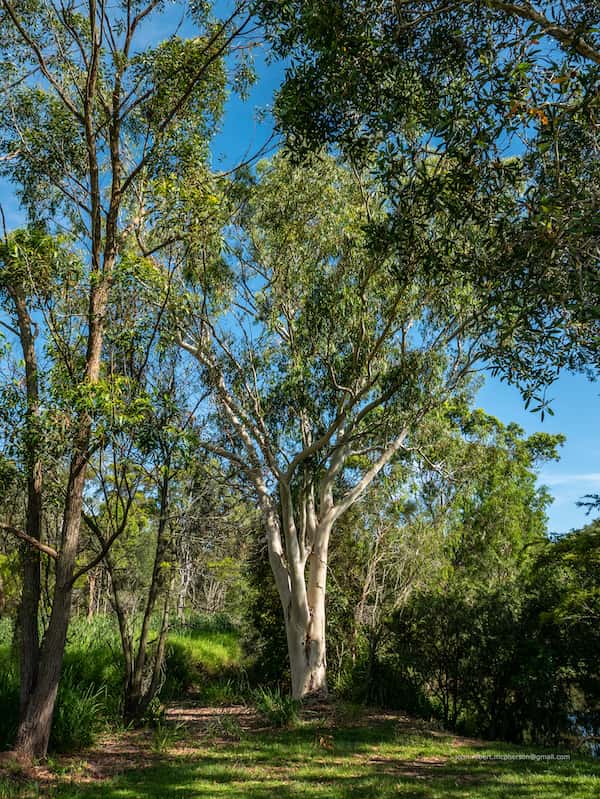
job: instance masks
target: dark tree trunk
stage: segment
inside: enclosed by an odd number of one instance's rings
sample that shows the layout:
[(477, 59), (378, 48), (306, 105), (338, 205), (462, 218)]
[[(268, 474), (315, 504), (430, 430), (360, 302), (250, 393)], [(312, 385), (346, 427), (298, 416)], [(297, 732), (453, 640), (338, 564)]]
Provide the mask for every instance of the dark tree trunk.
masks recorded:
[[(159, 494), (159, 519), (153, 571), (142, 623), (142, 627), (136, 653), (131, 665), (132, 669), (128, 676), (125, 693), (124, 712), (125, 721), (138, 723), (144, 715), (157, 689), (159, 676), (163, 661), (168, 623), (168, 611), (169, 589), (165, 566), (170, 542), (168, 521), (169, 503), (169, 459), (163, 466), (164, 472)], [(157, 646), (152, 663), (148, 666), (148, 643), (153, 613), (162, 590), (166, 591), (165, 603)], [(152, 677), (147, 677), (150, 670)]]
[[(52, 719), (61, 671), (72, 600), (72, 578), (74, 573), (79, 537), (87, 461), (86, 455), (79, 453), (72, 462), (69, 477), (69, 486), (63, 519), (62, 544), (56, 567), (56, 578), (50, 619), (40, 650), (37, 678), (25, 700), (18, 727), (15, 749), (18, 755), (27, 759), (42, 758), (46, 756), (51, 729)], [(89, 437), (89, 431), (84, 429), (83, 433)]]
[[(39, 550), (27, 546), (22, 555), (22, 574), (23, 584), (18, 616), (19, 638), (20, 690), (20, 713), (24, 712), (30, 693), (37, 680), (39, 664), (39, 609), (41, 594), (41, 567)], [(41, 465), (37, 464), (39, 467), (28, 481), (27, 534), (40, 541), (41, 523)]]
[[(37, 357), (35, 347), (35, 328), (27, 304), (25, 293), (21, 285), (9, 286), (9, 293), (14, 305), (17, 317), (19, 337), (25, 368), (26, 400), (27, 404), (25, 442), (25, 454), (27, 477), (26, 534), (35, 541), (41, 541), (42, 525), (42, 502), (43, 472), (39, 443), (39, 390)], [(28, 545), (22, 549), (21, 564), (23, 585), (18, 615), (20, 686), (20, 713), (24, 713), (29, 696), (37, 680), (39, 665), (39, 610), (41, 595), (41, 552), (33, 546)]]

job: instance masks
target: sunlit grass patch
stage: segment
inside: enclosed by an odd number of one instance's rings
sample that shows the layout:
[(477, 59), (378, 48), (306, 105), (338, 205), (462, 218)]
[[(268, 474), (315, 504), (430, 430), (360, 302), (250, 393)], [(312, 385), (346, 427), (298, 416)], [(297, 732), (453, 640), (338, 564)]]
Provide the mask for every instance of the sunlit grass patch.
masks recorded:
[(191, 650), (193, 659), (196, 664), (204, 669), (211, 675), (215, 675), (225, 670), (240, 666), (242, 661), (242, 650), (239, 635), (234, 632), (193, 631), (186, 636), (175, 634), (168, 640), (178, 640), (187, 643)]
[(161, 762), (144, 769), (129, 772), (101, 784), (59, 785), (54, 795), (66, 799), (125, 799), (183, 797), (227, 797), (231, 799), (253, 799), (309, 797), (320, 799), (363, 799), (401, 797), (416, 799), (562, 799), (595, 799), (600, 793), (600, 764), (584, 758), (561, 761), (483, 759), (482, 755), (528, 754), (531, 750), (495, 744), (467, 744), (452, 736), (399, 734), (397, 725), (392, 722), (376, 726), (348, 728), (301, 726), (294, 730), (254, 732), (237, 740), (200, 743), (184, 757), (173, 752)]

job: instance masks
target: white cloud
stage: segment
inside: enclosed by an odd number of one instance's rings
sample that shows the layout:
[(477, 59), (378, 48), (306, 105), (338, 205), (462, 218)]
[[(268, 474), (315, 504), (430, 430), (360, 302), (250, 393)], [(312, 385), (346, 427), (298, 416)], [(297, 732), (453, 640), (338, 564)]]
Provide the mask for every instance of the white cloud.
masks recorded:
[(561, 486), (577, 484), (597, 484), (600, 489), (600, 472), (591, 472), (593, 473), (569, 474), (562, 475), (558, 474), (548, 474), (546, 475), (542, 473), (539, 477), (539, 482), (550, 487), (553, 486)]

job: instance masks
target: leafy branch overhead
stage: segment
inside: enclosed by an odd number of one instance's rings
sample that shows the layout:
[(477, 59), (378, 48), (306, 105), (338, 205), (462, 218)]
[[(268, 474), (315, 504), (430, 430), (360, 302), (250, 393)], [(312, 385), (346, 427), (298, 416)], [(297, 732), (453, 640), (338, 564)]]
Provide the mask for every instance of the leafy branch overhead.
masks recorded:
[(449, 268), (435, 250), (427, 267), (441, 281), (470, 280), (489, 287), (498, 342), (489, 355), (497, 373), (522, 387), (526, 397), (540, 396), (539, 409), (546, 408), (543, 390), (562, 369), (597, 368), (598, 314), (598, 63), (600, 8), (596, 2), (538, 3), (453, 3), (413, 0), (341, 3), (316, 1), (309, 3), (260, 3), (263, 19), (277, 52), (291, 61), (275, 104), (279, 126), (293, 150), (302, 153), (325, 146), (341, 150), (348, 159), (376, 171), (382, 182), (388, 214), (372, 233), (372, 246), (410, 252), (433, 214), (447, 217), (440, 233), (451, 248), (472, 224), (487, 247)]

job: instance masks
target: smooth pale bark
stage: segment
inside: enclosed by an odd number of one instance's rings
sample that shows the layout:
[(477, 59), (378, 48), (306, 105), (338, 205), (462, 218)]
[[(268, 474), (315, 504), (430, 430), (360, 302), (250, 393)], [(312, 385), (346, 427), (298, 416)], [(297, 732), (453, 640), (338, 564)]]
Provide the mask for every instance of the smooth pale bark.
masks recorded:
[[(313, 487), (299, 492), (295, 502), (284, 476), (280, 476), (279, 483), (280, 508), (278, 513), (264, 481), (256, 469), (250, 473), (258, 493), (268, 542), (270, 560), (284, 613), (292, 682), (292, 696), (298, 700), (327, 696), (326, 627), (326, 585), (330, 534), (335, 523), (359, 498), (403, 444), (408, 433), (405, 428), (351, 490), (335, 505), (333, 497), (333, 486), (336, 477), (343, 465), (347, 454), (343, 447), (339, 447), (331, 462), (329, 470), (319, 486), (319, 513), (316, 508)], [(295, 519), (302, 519), (299, 530)]]
[(293, 697), (301, 700), (326, 697), (328, 692), (327, 681), (325, 606), (326, 593), (325, 578), (310, 590), (308, 598), (308, 620), (303, 612), (304, 602), (297, 603), (291, 598), (285, 618)]
[(288, 512), (282, 514), (282, 523), (286, 545), (284, 556), (281, 539), (280, 522), (271, 501), (266, 501), (263, 513), (268, 539), (270, 563), (274, 573), (284, 616), (292, 685), (292, 696), (299, 700), (326, 697), (328, 692), (326, 650), (326, 615), (325, 608), (328, 546), (332, 522), (316, 524), (311, 531), (312, 544), (309, 551), (305, 551), (298, 538), (290, 503), (283, 502)]

